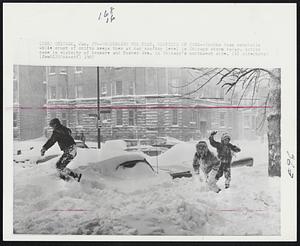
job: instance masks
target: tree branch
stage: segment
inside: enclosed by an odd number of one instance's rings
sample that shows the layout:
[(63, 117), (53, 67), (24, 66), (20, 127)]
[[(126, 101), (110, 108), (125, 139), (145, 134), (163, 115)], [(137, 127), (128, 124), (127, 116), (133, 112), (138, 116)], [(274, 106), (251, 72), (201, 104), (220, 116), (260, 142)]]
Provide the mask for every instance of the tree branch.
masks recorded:
[(248, 75), (247, 78), (244, 79), (242, 86), (243, 89), (245, 84), (245, 83), (251, 79), (252, 81), (252, 78), (256, 76), (256, 74), (255, 76), (256, 71), (252, 71), (254, 72), (250, 73), (249, 77)]
[(221, 86), (223, 87), (227, 86), (229, 87), (226, 92), (225, 94), (226, 94), (231, 90), (233, 86), (237, 84), (240, 80), (248, 74), (252, 72), (258, 70), (256, 69), (251, 69), (247, 71), (246, 69), (245, 72), (240, 75), (239, 76), (235, 82), (231, 83), (225, 83)]
[(217, 82), (217, 85), (221, 83), (225, 77), (226, 77), (232, 73), (239, 68), (234, 68), (227, 73), (222, 76), (219, 82)]
[[(253, 76), (250, 81), (249, 79), (249, 81), (241, 96), (239, 101), (238, 106), (239, 106), (247, 90), (247, 89), (251, 83), (254, 78)], [(254, 77), (257, 78), (257, 77), (258, 76)]]
[(251, 99), (252, 101), (251, 102), (252, 107), (253, 105), (255, 92), (257, 83), (259, 82), (259, 79), (258, 79), (260, 76), (260, 71), (258, 71), (257, 74), (257, 76), (255, 80), (253, 90)]
[(185, 96), (190, 95), (198, 91), (202, 88), (204, 87), (202, 86), (204, 86), (208, 83), (215, 77), (220, 74), (223, 70), (223, 69), (221, 70), (217, 73), (211, 77), (203, 84), (195, 90), (184, 94), (181, 96)]
[(269, 91), (266, 99), (266, 100), (264, 104), (265, 107), (264, 108), (263, 118), (261, 122), (257, 128), (256, 129), (256, 130), (261, 129), (264, 125), (266, 118), (266, 114), (267, 104), (269, 100), (270, 93)]
[(215, 68), (197, 77), (190, 82), (184, 85), (178, 86), (173, 86), (171, 85), (172, 88), (183, 88), (188, 86), (192, 84), (197, 80), (213, 72), (213, 71), (218, 69), (219, 68)]

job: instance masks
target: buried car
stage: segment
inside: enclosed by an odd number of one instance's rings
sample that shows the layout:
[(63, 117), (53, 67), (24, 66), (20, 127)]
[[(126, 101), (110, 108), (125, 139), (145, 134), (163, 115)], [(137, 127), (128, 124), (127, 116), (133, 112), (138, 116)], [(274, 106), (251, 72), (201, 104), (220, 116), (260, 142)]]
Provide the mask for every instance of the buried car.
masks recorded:
[(139, 153), (128, 152), (124, 151), (119, 151), (110, 153), (104, 152), (99, 154), (100, 160), (98, 161), (88, 162), (88, 165), (81, 165), (77, 167), (83, 172), (83, 176), (88, 175), (86, 176), (100, 177), (100, 176), (104, 177), (108, 177), (120, 179), (125, 179), (134, 177), (139, 178), (156, 176), (157, 174), (150, 163), (146, 160), (145, 156)]
[(150, 156), (157, 156), (163, 153), (169, 149), (165, 147), (153, 146), (152, 144), (153, 140), (149, 139), (124, 139), (124, 140), (126, 144), (126, 148), (123, 150), (130, 152), (142, 152), (147, 155)]
[(141, 145), (139, 146), (135, 146), (127, 147), (125, 150), (129, 152), (138, 152), (136, 151), (142, 152), (147, 155), (150, 156), (157, 156), (163, 153), (167, 150), (167, 148), (161, 147), (154, 147), (150, 145)]

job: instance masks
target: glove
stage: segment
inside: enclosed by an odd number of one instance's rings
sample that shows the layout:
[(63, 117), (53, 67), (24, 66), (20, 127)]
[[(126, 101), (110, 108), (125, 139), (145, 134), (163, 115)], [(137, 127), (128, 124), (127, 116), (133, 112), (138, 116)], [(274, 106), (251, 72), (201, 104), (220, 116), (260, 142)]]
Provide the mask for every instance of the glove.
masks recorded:
[(217, 131), (213, 131), (212, 133), (211, 131), (211, 135), (213, 135), (217, 134)]
[(42, 148), (41, 151), (41, 156), (45, 156), (44, 155), (46, 151), (46, 149)]

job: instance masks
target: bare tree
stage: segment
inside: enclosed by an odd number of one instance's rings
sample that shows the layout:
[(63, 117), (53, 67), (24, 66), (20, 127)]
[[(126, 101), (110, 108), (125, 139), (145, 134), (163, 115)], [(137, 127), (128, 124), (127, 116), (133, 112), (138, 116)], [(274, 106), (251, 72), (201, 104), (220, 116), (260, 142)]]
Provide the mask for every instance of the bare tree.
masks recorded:
[(176, 87), (179, 88), (193, 88), (182, 94), (182, 96), (190, 96), (194, 95), (206, 85), (212, 81), (216, 81), (216, 84), (225, 89), (225, 94), (231, 93), (231, 102), (234, 97), (236, 88), (239, 85), (242, 89), (242, 93), (240, 96), (238, 104), (239, 106), (245, 95), (251, 94), (252, 98), (252, 104), (253, 104), (255, 96), (259, 90), (260, 83), (265, 80), (269, 80), (269, 92), (264, 103), (265, 108), (264, 121), (266, 120), (268, 124), (268, 137), (269, 159), (268, 172), (270, 176), (281, 176), (281, 145), (280, 130), (281, 108), (281, 101), (280, 84), (281, 78), (280, 69), (249, 68), (195, 68), (191, 67), (185, 68), (189, 71), (194, 71), (194, 79), (187, 83)]

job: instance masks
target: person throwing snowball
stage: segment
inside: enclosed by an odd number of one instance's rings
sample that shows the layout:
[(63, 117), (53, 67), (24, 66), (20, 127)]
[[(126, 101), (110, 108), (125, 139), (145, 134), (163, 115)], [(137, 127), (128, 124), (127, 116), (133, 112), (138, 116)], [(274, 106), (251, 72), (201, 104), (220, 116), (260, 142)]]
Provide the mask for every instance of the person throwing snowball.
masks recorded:
[(56, 167), (58, 171), (59, 177), (65, 180), (69, 180), (70, 176), (79, 182), (81, 178), (81, 174), (78, 174), (66, 167), (70, 162), (70, 161), (74, 159), (77, 154), (77, 150), (75, 142), (71, 134), (71, 130), (60, 123), (59, 119), (55, 118), (50, 121), (49, 126), (53, 128), (53, 132), (51, 137), (48, 140), (43, 146), (41, 150), (41, 155), (44, 156), (45, 152), (50, 148), (57, 142), (60, 148), (64, 152), (56, 164)]
[(216, 182), (217, 182), (216, 176), (220, 166), (220, 162), (216, 156), (209, 150), (206, 142), (204, 141), (199, 141), (196, 146), (196, 152), (193, 159), (193, 166), (195, 173), (199, 175), (200, 174), (200, 170), (203, 172), (205, 180), (210, 190), (211, 190), (218, 193), (221, 189), (217, 186)]
[(223, 133), (221, 138), (221, 142), (218, 142), (214, 140), (214, 136), (217, 132), (218, 131), (213, 131), (210, 136), (209, 139), (211, 145), (217, 149), (218, 155), (219, 160), (220, 159), (221, 163), (220, 168), (216, 176), (217, 181), (223, 174), (224, 172), (225, 180), (225, 189), (229, 188), (231, 179), (231, 169), (232, 151), (235, 152), (239, 152), (242, 150), (241, 149), (234, 145), (230, 143), (231, 138), (229, 134), (227, 133)]

